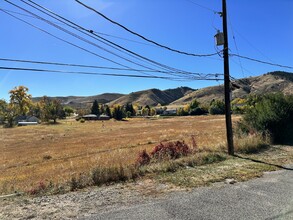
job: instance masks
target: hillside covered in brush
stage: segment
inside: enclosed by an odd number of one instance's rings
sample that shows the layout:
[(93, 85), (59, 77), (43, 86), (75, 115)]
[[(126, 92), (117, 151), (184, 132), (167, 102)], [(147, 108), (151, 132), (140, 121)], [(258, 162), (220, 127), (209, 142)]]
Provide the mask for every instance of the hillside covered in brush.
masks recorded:
[[(259, 76), (240, 79), (238, 80), (232, 81), (232, 98), (243, 98), (250, 94), (264, 94), (276, 92), (280, 92), (286, 94), (293, 94), (293, 73), (284, 72), (276, 71)], [(171, 103), (171, 105), (177, 106), (183, 105), (188, 103), (192, 100), (195, 99), (202, 103), (209, 103), (212, 99), (219, 100), (224, 100), (224, 88), (223, 84), (218, 86), (213, 86), (200, 89), (190, 93), (179, 99)]]
[(179, 88), (165, 90), (153, 89), (145, 90), (131, 93), (127, 95), (121, 97), (109, 103), (109, 105), (117, 104), (124, 105), (128, 103), (138, 104), (143, 106), (147, 105), (151, 106), (155, 106), (159, 104), (163, 105), (167, 105), (174, 101), (179, 99), (194, 91), (195, 90), (188, 87), (177, 87)]

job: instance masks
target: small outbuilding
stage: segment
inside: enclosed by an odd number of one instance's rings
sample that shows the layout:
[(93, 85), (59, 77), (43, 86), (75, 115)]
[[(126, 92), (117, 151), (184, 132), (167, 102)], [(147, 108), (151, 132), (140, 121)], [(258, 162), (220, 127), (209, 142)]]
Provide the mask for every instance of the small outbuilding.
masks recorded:
[(97, 115), (93, 114), (90, 114), (82, 116), (83, 119), (86, 120), (98, 120), (99, 119)]
[(110, 117), (107, 115), (103, 114), (99, 116), (99, 120), (110, 120)]
[(17, 125), (20, 126), (31, 125), (35, 125), (39, 124), (40, 120), (37, 117), (33, 116), (18, 116), (16, 119)]
[(167, 115), (171, 116), (172, 115), (176, 115), (177, 111), (177, 109), (168, 109), (166, 110), (161, 114), (166, 116)]

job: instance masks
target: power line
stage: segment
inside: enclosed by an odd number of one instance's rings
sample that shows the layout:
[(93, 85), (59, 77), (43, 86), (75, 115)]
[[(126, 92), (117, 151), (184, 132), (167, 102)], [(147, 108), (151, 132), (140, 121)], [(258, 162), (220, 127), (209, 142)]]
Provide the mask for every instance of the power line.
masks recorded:
[[(58, 70), (38, 69), (31, 68), (13, 67), (8, 67), (0, 66), (0, 70), (4, 70), (23, 71), (44, 72), (64, 73), (73, 74), (91, 75), (106, 76), (122, 77), (141, 78), (159, 79), (174, 80), (182, 81), (182, 78), (177, 78), (160, 76), (156, 76), (136, 75), (126, 74), (106, 73), (89, 72), (77, 71), (66, 71)], [(209, 79), (193, 77), (192, 78), (188, 78), (184, 79), (189, 81), (192, 80), (223, 80), (221, 79)]]
[[(41, 17), (19, 6), (15, 4), (10, 2), (11, 1), (3, 0), (14, 6), (26, 12), (35, 16), (49, 24), (62, 31), (72, 36), (77, 38), (78, 39), (83, 41), (94, 46), (111, 54), (116, 56), (129, 62), (145, 68), (150, 68), (138, 63), (123, 57), (100, 46), (78, 35), (63, 28)], [(24, 2), (22, 0), (20, 1)], [(25, 1), (24, 3), (26, 3)]]
[[(96, 34), (91, 30), (89, 30), (65, 18), (53, 12), (34, 2), (30, 0), (28, 1), (35, 5), (45, 10), (45, 11), (42, 10), (22, 0), (21, 1), (30, 6), (53, 18), (76, 30), (77, 30), (86, 35), (113, 48), (118, 50), (121, 49), (138, 57), (134, 57), (135, 58), (139, 57), (140, 58), (149, 62), (156, 65), (173, 72), (177, 72), (181, 74), (192, 74), (192, 73), (176, 69), (177, 68), (170, 67), (140, 55), (121, 46), (100, 36)], [(145, 68), (152, 69), (147, 67), (129, 60), (129, 59), (124, 58), (116, 54), (116, 56), (117, 56), (123, 59), (126, 59), (127, 61), (143, 67)], [(28, 13), (33, 14), (38, 18), (50, 24), (53, 24), (51, 22), (28, 11), (27, 10)], [(53, 25), (55, 27), (64, 31), (65, 30), (61, 28), (60, 26), (56, 27), (56, 25)], [(72, 32), (70, 33), (66, 30), (65, 31), (66, 33), (70, 34), (72, 34)], [(108, 51), (107, 49), (103, 49), (112, 54), (114, 53)], [(93, 45), (94, 43), (86, 41), (86, 42), (91, 44)], [(174, 75), (170, 71), (169, 74)], [(93, 35), (97, 36), (95, 37), (91, 36)], [(59, 17), (58, 18), (54, 17), (55, 16)], [(84, 41), (86, 40), (82, 39), (80, 39)], [(115, 48), (115, 47), (117, 47), (120, 49)], [(82, 31), (86, 31), (86, 33), (84, 32)], [(96, 44), (93, 46), (97, 46)], [(100, 48), (101, 49), (99, 45), (98, 48)], [(65, 20), (66, 22), (62, 21)], [(98, 37), (99, 39), (95, 38)], [(130, 56), (132, 55), (127, 54)], [(114, 47), (112, 45), (116, 46)], [(21, 9), (24, 10), (26, 9)], [(52, 14), (54, 15), (53, 17)], [(100, 40), (102, 39), (103, 41)], [(108, 44), (110, 43), (111, 45)]]
[[(110, 34), (101, 32), (98, 32), (94, 31), (94, 33), (95, 33), (109, 37), (110, 37), (123, 40), (126, 41), (135, 43), (139, 44), (153, 47), (158, 47), (156, 46), (151, 44), (138, 41), (130, 39), (123, 37)], [(5, 9), (4, 8), (0, 8), (0, 10), (8, 12), (19, 15), (32, 18), (37, 19), (38, 19), (37, 17), (14, 11)], [(65, 25), (63, 23), (51, 22), (53, 23), (61, 25)]]
[[(209, 77), (214, 76), (218, 76), (217, 75), (207, 74), (203, 76), (198, 76), (197, 78), (193, 77), (191, 77), (189, 78), (196, 79), (200, 79), (204, 80), (205, 79), (210, 80), (206, 78)], [(6, 12), (4, 12), (12, 16), (13, 17), (17, 18), (17, 19), (22, 21), (40, 30), (40, 28), (38, 28), (35, 26), (29, 23)], [(41, 29), (41, 30), (50, 35), (55, 37), (60, 40), (64, 41), (64, 40), (49, 33), (48, 32)], [(170, 72), (164, 71), (155, 70), (154, 72), (158, 72), (170, 74)], [(67, 41), (65, 41), (65, 42), (78, 47), (79, 49), (80, 47)], [(131, 69), (133, 71), (137, 71), (142, 72), (145, 70), (141, 70)], [(88, 52), (94, 53), (92, 52), (85, 49)], [(126, 70), (130, 70), (129, 66), (128, 69), (124, 69)], [(173, 80), (173, 78), (168, 78), (172, 80)], [(174, 80), (178, 80), (176, 79), (174, 77)], [(96, 55), (95, 52), (94, 54)], [(124, 66), (123, 64), (122, 66)], [(149, 72), (151, 72), (150, 70)]]
[(131, 68), (127, 66), (110, 59), (100, 55), (96, 53), (82, 47), (70, 42), (59, 37), (55, 35), (50, 33), (47, 31), (32, 24), (24, 20), (13, 15), (8, 12), (2, 11), (2, 12), (7, 14), (15, 18), (16, 19), (21, 21), (33, 27), (38, 30), (43, 32), (61, 41), (75, 47), (84, 51), (100, 58), (106, 60), (115, 64), (126, 68), (131, 69)]
[[(55, 13), (32, 1), (30, 0), (28, 1), (31, 2), (31, 3), (43, 9), (43, 10), (40, 9), (25, 2), (23, 2), (38, 10), (42, 12), (72, 28), (81, 32), (86, 35), (115, 49), (118, 49), (116, 47), (125, 51), (131, 54), (140, 58), (158, 66), (161, 68), (167, 69), (173, 71), (178, 71), (181, 73), (188, 73), (185, 71), (179, 70), (175, 68), (171, 67), (168, 66), (152, 60), (134, 52), (113, 42), (98, 35), (92, 30), (90, 30), (79, 25)], [(46, 12), (42, 11), (45, 10)], [(98, 37), (99, 39), (95, 38)], [(54, 16), (51, 15), (53, 14)], [(115, 46), (114, 48), (113, 45)]]
[[(236, 50), (236, 51), (239, 56), (239, 51), (236, 41), (234, 32), (231, 20), (229, 15), (227, 12), (228, 18), (228, 22), (229, 22), (232, 33), (232, 36)], [(238, 57), (239, 64), (242, 72), (243, 77), (244, 77), (244, 73), (242, 63), (240, 58)]]
[(245, 59), (256, 62), (265, 64), (273, 66), (276, 66), (284, 68), (293, 69), (293, 67), (292, 66), (288, 66), (274, 63), (264, 61), (252, 58), (249, 57), (236, 54), (230, 53), (231, 56), (234, 56), (239, 57), (243, 59)]
[[(240, 62), (235, 61), (234, 58), (235, 57), (230, 57), (231, 59), (230, 60), (244, 70), (252, 76), (253, 75), (254, 75), (251, 71), (246, 68), (242, 66), (242, 68), (239, 63)], [(245, 77), (244, 75), (243, 77)]]
[(200, 7), (207, 10), (212, 12), (216, 14), (216, 13), (220, 13), (216, 11), (215, 10), (200, 4), (195, 2), (191, 0), (185, 0)]
[[(14, 62), (27, 63), (33, 64), (50, 65), (64, 66), (73, 67), (89, 68), (102, 69), (110, 70), (127, 71), (138, 71), (151, 72), (166, 73), (170, 73), (168, 72), (157, 70), (147, 70), (131, 69), (121, 68), (109, 67), (92, 65), (76, 64), (65, 63), (55, 62), (40, 61), (30, 60), (11, 59), (8, 58), (0, 58), (0, 61)], [(205, 77), (211, 76), (215, 76), (224, 75), (219, 73), (214, 74), (208, 73), (209, 74), (201, 73), (197, 73), (195, 74), (199, 74)]]
[(182, 51), (175, 49), (169, 47), (156, 42), (145, 37), (133, 31), (119, 23), (109, 18), (100, 12), (89, 6), (83, 3), (78, 0), (75, 0), (76, 2), (90, 10), (96, 13), (105, 19), (114, 24), (122, 28), (128, 32), (139, 37), (144, 40), (162, 48), (166, 49), (173, 52), (190, 56), (199, 57), (204, 57), (213, 56), (217, 54), (218, 53), (204, 54), (196, 54)]
[(241, 37), (255, 50), (265, 58), (270, 61), (273, 62), (273, 61), (260, 50), (256, 47), (245, 37), (234, 27), (236, 33)]

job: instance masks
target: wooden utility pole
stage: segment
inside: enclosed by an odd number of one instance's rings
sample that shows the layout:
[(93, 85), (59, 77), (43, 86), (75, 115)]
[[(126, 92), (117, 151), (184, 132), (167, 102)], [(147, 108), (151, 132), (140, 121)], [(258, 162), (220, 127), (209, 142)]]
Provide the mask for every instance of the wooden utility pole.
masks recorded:
[(225, 107), (226, 127), (227, 138), (228, 150), (228, 154), (230, 155), (234, 155), (233, 134), (232, 128), (231, 109), (230, 101), (231, 95), (230, 77), (229, 72), (229, 54), (228, 43), (227, 22), (226, 1), (227, 0), (222, 0), (222, 10), (223, 24), (224, 44), (223, 54), (224, 58), (224, 80), (225, 100)]

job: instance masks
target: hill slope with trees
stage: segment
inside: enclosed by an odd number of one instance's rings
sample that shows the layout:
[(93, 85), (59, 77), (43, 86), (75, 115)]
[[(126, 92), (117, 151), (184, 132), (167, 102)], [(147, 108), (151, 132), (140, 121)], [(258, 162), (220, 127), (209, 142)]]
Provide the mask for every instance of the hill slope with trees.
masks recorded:
[[(263, 94), (276, 92), (280, 92), (286, 95), (293, 94), (293, 73), (284, 72), (276, 71), (259, 76), (255, 77), (246, 78), (232, 81), (232, 99), (239, 98), (243, 98), (250, 94), (254, 94), (258, 95)], [(181, 98), (171, 103), (171, 105), (180, 106), (186, 104), (195, 99), (202, 103), (209, 103), (213, 100), (224, 100), (224, 88), (223, 84), (218, 86), (206, 87), (207, 88), (200, 89), (188, 94)]]

